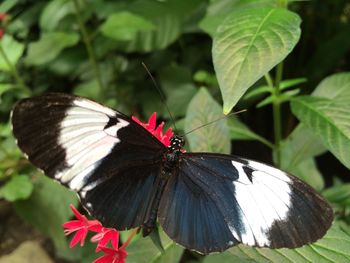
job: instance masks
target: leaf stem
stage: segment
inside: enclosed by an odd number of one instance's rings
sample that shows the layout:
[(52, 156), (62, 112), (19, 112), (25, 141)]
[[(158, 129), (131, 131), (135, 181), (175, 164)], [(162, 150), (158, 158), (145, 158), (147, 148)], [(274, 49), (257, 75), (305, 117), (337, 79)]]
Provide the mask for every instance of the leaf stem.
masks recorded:
[(0, 52), (5, 62), (8, 66), (10, 70), (10, 71), (14, 78), (18, 87), (22, 88), (24, 92), (28, 94), (26, 95), (30, 95), (31, 94), (31, 90), (27, 87), (16, 68), (9, 59), (0, 41)]
[(274, 89), (274, 95), (276, 99), (274, 100), (273, 105), (273, 113), (274, 131), (275, 143), (275, 147), (276, 165), (280, 167), (281, 160), (280, 145), (282, 137), (281, 120), (281, 104), (279, 99), (280, 93), (280, 84), (282, 79), (283, 71), (283, 62), (281, 62), (281, 63), (277, 65)]
[(104, 96), (104, 91), (105, 91), (99, 67), (96, 58), (95, 52), (92, 46), (89, 35), (88, 34), (85, 25), (81, 16), (81, 13), (79, 5), (78, 0), (73, 0), (76, 12), (76, 16), (80, 31), (82, 35), (84, 43), (86, 47), (89, 57), (90, 62), (94, 69), (96, 78), (97, 79), (100, 91), (99, 94), (101, 100)]

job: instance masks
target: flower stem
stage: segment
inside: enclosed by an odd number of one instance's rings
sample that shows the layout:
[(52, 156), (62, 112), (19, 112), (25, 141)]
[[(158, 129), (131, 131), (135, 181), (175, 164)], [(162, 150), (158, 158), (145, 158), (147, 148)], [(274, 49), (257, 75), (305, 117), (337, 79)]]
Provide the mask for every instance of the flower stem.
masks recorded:
[(280, 93), (280, 84), (282, 79), (283, 69), (283, 62), (281, 62), (281, 63), (277, 65), (274, 89), (275, 100), (273, 103), (273, 113), (274, 131), (275, 143), (275, 147), (276, 165), (280, 167), (281, 160), (280, 145), (282, 137), (281, 120), (281, 104), (279, 99)]
[(14, 78), (18, 87), (19, 87), (29, 95), (31, 94), (31, 90), (27, 87), (16, 68), (9, 59), (0, 41), (0, 52), (5, 62), (8, 66), (10, 70), (10, 71)]
[(103, 99), (104, 95), (104, 91), (105, 91), (99, 67), (96, 58), (95, 52), (92, 46), (89, 35), (88, 36), (87, 30), (83, 21), (81, 14), (79, 5), (78, 0), (73, 0), (76, 11), (76, 16), (80, 31), (82, 35), (89, 57), (90, 62), (94, 69), (96, 78), (97, 79), (100, 91), (99, 93), (100, 97), (100, 99)]
[(135, 235), (139, 229), (140, 228), (135, 228), (131, 233), (127, 240), (124, 243), (121, 247), (122, 248), (123, 248), (127, 247), (132, 239)]

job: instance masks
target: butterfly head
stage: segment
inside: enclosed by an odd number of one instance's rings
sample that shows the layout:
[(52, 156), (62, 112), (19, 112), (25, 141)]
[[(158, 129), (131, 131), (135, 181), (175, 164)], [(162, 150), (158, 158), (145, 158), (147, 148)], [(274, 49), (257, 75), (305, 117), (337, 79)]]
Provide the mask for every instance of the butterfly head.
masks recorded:
[(180, 151), (184, 145), (185, 143), (184, 137), (179, 135), (174, 135), (170, 140), (170, 145), (168, 147), (169, 150), (174, 151)]

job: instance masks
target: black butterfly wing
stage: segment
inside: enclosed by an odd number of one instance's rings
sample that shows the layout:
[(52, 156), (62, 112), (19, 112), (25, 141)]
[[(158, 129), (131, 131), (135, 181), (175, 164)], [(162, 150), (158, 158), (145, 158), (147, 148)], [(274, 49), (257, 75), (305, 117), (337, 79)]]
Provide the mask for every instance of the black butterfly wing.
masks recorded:
[(131, 228), (142, 224), (150, 204), (144, 200), (151, 200), (157, 188), (157, 182), (156, 178), (160, 168), (160, 157), (166, 149), (157, 139), (141, 126), (123, 114), (110, 109), (90, 100), (67, 94), (49, 94), (41, 96), (22, 100), (17, 103), (12, 113), (13, 132), (22, 151), (27, 155), (29, 160), (46, 174), (79, 193), (82, 203), (89, 212), (107, 226), (113, 226), (119, 229)]
[(184, 153), (180, 158), (179, 165), (173, 176), (169, 180), (161, 200), (158, 214), (160, 222), (164, 230), (170, 237), (183, 246), (205, 254), (216, 251), (222, 251), (238, 243), (246, 244), (251, 246), (277, 248), (285, 247), (292, 248), (298, 247), (315, 241), (323, 236), (331, 224), (333, 217), (332, 210), (328, 203), (309, 186), (298, 179), (282, 171), (267, 165), (253, 161), (227, 155), (199, 153)]

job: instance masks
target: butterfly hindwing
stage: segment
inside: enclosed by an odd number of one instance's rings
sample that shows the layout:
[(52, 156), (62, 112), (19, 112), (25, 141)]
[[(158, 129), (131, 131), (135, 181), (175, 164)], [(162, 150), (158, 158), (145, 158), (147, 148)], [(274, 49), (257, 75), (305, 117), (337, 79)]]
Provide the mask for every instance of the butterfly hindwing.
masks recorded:
[(166, 233), (178, 243), (205, 254), (215, 251), (222, 251), (238, 243), (246, 244), (251, 246), (277, 248), (285, 247), (294, 248), (313, 242), (323, 236), (331, 224), (333, 216), (331, 207), (310, 187), (298, 179), (280, 170), (261, 163), (227, 155), (199, 153), (185, 153), (180, 158), (178, 172), (170, 180), (160, 204), (159, 213), (160, 222)]
[[(160, 157), (166, 148), (145, 129), (123, 114), (110, 109), (88, 99), (66, 94), (49, 94), (41, 96), (22, 100), (17, 103), (12, 113), (13, 132), (21, 149), (35, 166), (43, 170), (45, 174), (57, 180), (68, 187), (78, 192), (86, 209), (102, 221), (113, 222), (120, 228), (136, 226), (142, 221), (135, 217), (142, 218), (144, 201), (152, 191), (151, 185), (155, 178), (155, 173), (159, 173), (160, 165)], [(106, 201), (109, 205), (113, 204), (113, 197), (121, 206), (120, 213), (127, 213), (122, 208), (127, 202), (131, 211), (129, 216), (136, 218), (119, 223), (109, 216), (109, 209), (116, 209), (115, 205), (101, 207), (101, 200)], [(143, 199), (130, 197), (138, 193), (143, 195)], [(108, 184), (119, 184), (115, 187)], [(93, 190), (93, 194), (88, 192)], [(119, 214), (113, 216), (117, 218)]]

